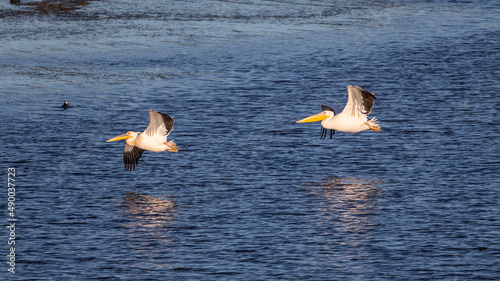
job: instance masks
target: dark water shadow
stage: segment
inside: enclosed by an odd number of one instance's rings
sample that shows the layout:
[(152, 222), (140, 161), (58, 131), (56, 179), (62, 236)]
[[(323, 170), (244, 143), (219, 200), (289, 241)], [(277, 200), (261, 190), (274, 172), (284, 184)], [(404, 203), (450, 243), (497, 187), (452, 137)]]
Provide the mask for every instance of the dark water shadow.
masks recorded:
[(19, 0), (11, 0), (10, 3), (17, 6), (26, 7), (33, 8), (27, 11), (16, 11), (13, 13), (20, 14), (28, 14), (33, 12), (33, 11), (44, 14), (51, 13), (65, 13), (75, 11), (89, 4), (94, 1), (100, 1), (98, 0), (49, 0), (23, 3), (23, 1)]

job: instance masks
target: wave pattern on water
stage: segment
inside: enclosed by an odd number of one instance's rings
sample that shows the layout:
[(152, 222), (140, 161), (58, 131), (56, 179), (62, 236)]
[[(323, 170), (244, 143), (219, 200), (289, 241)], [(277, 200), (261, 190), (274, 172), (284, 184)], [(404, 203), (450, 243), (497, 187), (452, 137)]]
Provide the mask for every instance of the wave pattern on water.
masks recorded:
[[(168, 6), (160, 1), (88, 1), (76, 10), (42, 14), (31, 5), (0, 4), (0, 63), (2, 111), (0, 158), (4, 172), (10, 165), (16, 167), (19, 227), (17, 280), (37, 280), (55, 278), (73, 280), (112, 279), (173, 280), (250, 279), (254, 280), (409, 279), (475, 279), (496, 280), (500, 275), (500, 224), (499, 177), (500, 160), (498, 123), (500, 62), (498, 5), (492, 2), (367, 1), (170, 1)], [(375, 93), (379, 99), (372, 112), (381, 122), (383, 132), (337, 133), (333, 139), (321, 140), (319, 124), (298, 124), (294, 122), (319, 110), (322, 102), (346, 103), (348, 84), (360, 85)], [(148, 108), (171, 114), (176, 122), (171, 138), (182, 148), (178, 154), (145, 152), (135, 172), (123, 172), (123, 143), (105, 143), (107, 139), (130, 130), (143, 131), (148, 124)], [(66, 99), (74, 107), (66, 110), (60, 107)]]

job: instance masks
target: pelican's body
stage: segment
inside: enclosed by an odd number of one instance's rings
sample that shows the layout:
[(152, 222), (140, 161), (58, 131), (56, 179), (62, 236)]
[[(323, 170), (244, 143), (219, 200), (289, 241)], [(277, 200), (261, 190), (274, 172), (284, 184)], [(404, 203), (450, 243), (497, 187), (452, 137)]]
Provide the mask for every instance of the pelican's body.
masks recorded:
[[(322, 120), (321, 124), (325, 129), (329, 129), (337, 131), (353, 133), (357, 133), (371, 128), (375, 131), (375, 126), (370, 126), (367, 117), (354, 117), (342, 111), (342, 112), (329, 118)], [(375, 118), (371, 120), (376, 120)]]
[(124, 150), (124, 158), (125, 170), (129, 171), (134, 170), (142, 154), (145, 150), (156, 152), (166, 151), (177, 152), (178, 148), (174, 141), (167, 142), (167, 137), (173, 129), (174, 120), (171, 116), (152, 110), (149, 111), (150, 117), (150, 123), (143, 133), (130, 131), (125, 134), (107, 140), (107, 142), (122, 140), (126, 140), (126, 144)]
[(337, 107), (326, 104), (322, 104), (322, 112), (305, 118), (296, 122), (300, 123), (321, 121), (322, 131), (322, 137), (326, 137), (326, 130), (331, 129), (330, 136), (333, 136), (335, 131), (354, 133), (360, 132), (366, 130), (381, 131), (380, 127), (376, 118), (368, 120), (368, 116), (372, 109), (376, 98), (374, 94), (358, 86), (347, 86), (348, 92), (348, 100), (346, 105), (342, 111)]

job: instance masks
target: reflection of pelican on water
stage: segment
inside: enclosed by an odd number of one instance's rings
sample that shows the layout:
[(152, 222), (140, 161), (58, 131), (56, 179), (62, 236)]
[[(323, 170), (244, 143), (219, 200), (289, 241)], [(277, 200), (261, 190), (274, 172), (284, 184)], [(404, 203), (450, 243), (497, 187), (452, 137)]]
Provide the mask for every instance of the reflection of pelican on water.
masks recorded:
[(131, 254), (141, 257), (142, 262), (136, 265), (140, 267), (150, 268), (154, 267), (160, 269), (168, 265), (156, 261), (164, 256), (165, 252), (168, 252), (172, 243), (171, 233), (173, 224), (175, 224), (175, 211), (176, 206), (174, 202), (168, 198), (162, 197), (157, 197), (133, 192), (129, 192), (123, 197), (122, 206), (124, 208), (125, 216), (127, 220), (123, 227), (127, 230), (128, 240), (128, 246), (132, 252)]
[(311, 228), (310, 236), (313, 243), (317, 245), (317, 251), (321, 259), (339, 272), (348, 272), (363, 273), (377, 271), (378, 259), (373, 259), (373, 254), (368, 254), (374, 251), (379, 251), (380, 242), (385, 238), (378, 204), (382, 195), (382, 191), (378, 186), (382, 183), (376, 180), (357, 178), (346, 178), (328, 177), (319, 182), (309, 184), (309, 190), (315, 195), (313, 203), (317, 211), (316, 225)]
[(130, 219), (130, 224), (126, 227), (133, 227), (140, 231), (145, 231), (148, 229), (156, 227), (163, 227), (172, 223), (174, 219), (174, 212), (175, 204), (170, 199), (162, 197), (157, 197), (130, 192), (124, 196), (123, 206), (126, 207), (125, 213), (127, 213)]
[(381, 190), (376, 186), (381, 183), (374, 180), (354, 178), (340, 178), (330, 177), (315, 185), (320, 189), (315, 188), (315, 192), (320, 198), (320, 202), (317, 207), (324, 213), (322, 217), (335, 224), (336, 229), (348, 233), (363, 232), (377, 224), (378, 224), (376, 216), (378, 212), (377, 205), (377, 200), (381, 194)]
[(149, 269), (154, 268), (161, 269), (169, 265), (165, 263), (157, 263), (158, 259), (164, 257), (165, 253), (169, 251), (172, 244), (172, 236), (171, 238), (172, 225), (175, 224), (175, 211), (176, 206), (174, 202), (168, 198), (151, 196), (143, 193), (131, 192), (127, 192), (123, 197), (121, 205), (124, 214), (122, 214), (125, 220), (123, 226), (127, 237), (126, 241), (131, 255), (138, 257), (140, 261), (135, 266)]
[(367, 199), (377, 195), (378, 198), (379, 189), (375, 187), (381, 183), (381, 182), (374, 180), (359, 178), (343, 178), (329, 177), (321, 181), (319, 185), (324, 193), (329, 194), (335, 194), (337, 198), (342, 200), (349, 199), (356, 200)]

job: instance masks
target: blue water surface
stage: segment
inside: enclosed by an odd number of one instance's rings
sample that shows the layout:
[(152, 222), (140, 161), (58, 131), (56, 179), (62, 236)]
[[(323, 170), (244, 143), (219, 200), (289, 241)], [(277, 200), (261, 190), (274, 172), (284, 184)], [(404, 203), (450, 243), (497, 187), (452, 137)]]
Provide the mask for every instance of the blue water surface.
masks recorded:
[[(4, 257), (0, 272), (8, 280), (410, 280), (498, 280), (500, 276), (500, 115), (500, 4), (496, 1), (214, 1), (142, 1), (61, 1), (59, 6), (38, 1), (22, 1), (21, 5), (0, 4), (0, 117), (2, 174), (0, 251)], [(297, 120), (319, 112), (321, 103), (333, 102), (342, 107), (347, 100), (346, 85), (361, 85), (379, 98), (370, 115), (380, 120), (382, 132), (338, 133), (331, 139), (321, 139), (318, 123), (296, 124)], [(147, 125), (149, 108), (174, 116), (176, 125), (168, 140), (175, 140), (181, 149), (178, 154), (145, 152), (136, 170), (130, 173), (123, 168), (123, 142), (105, 143), (107, 139), (129, 131), (143, 131)], [(15, 168), (16, 201), (15, 274), (9, 272), (7, 168)], [(67, 100), (73, 107), (64, 111), (60, 106)]]

